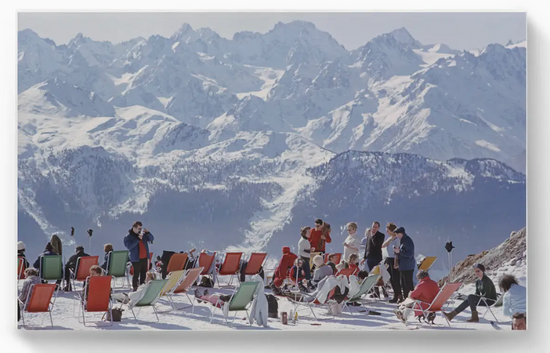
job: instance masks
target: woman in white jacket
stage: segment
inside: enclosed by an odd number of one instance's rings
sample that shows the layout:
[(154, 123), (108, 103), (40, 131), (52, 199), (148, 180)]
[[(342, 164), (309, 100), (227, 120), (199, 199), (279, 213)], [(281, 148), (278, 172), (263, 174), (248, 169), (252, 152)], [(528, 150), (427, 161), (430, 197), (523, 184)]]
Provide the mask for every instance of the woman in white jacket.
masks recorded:
[(516, 313), (526, 313), (526, 287), (519, 285), (517, 280), (514, 276), (510, 275), (505, 275), (501, 277), (499, 282), (499, 286), (504, 293), (503, 296), (503, 314), (510, 317)]

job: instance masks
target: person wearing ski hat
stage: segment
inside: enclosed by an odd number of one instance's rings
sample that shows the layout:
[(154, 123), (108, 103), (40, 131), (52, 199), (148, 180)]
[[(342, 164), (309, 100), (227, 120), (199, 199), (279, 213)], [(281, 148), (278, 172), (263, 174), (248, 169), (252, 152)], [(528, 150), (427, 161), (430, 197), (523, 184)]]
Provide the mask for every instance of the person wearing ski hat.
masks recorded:
[(21, 241), (19, 241), (17, 245), (18, 245), (18, 250), (17, 254), (18, 258), (22, 258), (24, 263), (24, 269), (29, 268), (29, 263), (26, 258), (25, 251), (26, 247), (24, 243)]
[(47, 243), (46, 248), (45, 246), (45, 251), (39, 255), (37, 259), (33, 265), (33, 267), (39, 270), (40, 269), (41, 259), (43, 256), (56, 255), (58, 255), (53, 251), (53, 247), (51, 243)]
[(416, 261), (414, 255), (415, 251), (414, 242), (406, 233), (404, 227), (400, 227), (395, 230), (396, 237), (400, 239), (400, 247), (394, 246), (393, 250), (398, 262), (398, 266), (400, 270), (401, 282), (401, 286), (403, 293), (403, 299), (408, 297), (409, 293), (414, 289), (414, 285), (413, 278)]
[(279, 264), (274, 273), (271, 288), (275, 294), (281, 294), (280, 288), (283, 284), (285, 279), (286, 279), (289, 272), (298, 256), (291, 252), (289, 246), (283, 246), (282, 251), (283, 255), (279, 263)]
[[(492, 281), (485, 273), (485, 269), (484, 265), (478, 263), (473, 266), (475, 275), (479, 278), (476, 282), (476, 289), (475, 294), (471, 294), (454, 310), (448, 313), (442, 312), (446, 317), (450, 321), (457, 315), (469, 306), (471, 310), (471, 318), (466, 321), (469, 322), (479, 322), (479, 318), (477, 310), (477, 306), (483, 306), (487, 305), (491, 306), (496, 302), (497, 298), (496, 289)], [(481, 297), (485, 298), (485, 301), (480, 301)]]

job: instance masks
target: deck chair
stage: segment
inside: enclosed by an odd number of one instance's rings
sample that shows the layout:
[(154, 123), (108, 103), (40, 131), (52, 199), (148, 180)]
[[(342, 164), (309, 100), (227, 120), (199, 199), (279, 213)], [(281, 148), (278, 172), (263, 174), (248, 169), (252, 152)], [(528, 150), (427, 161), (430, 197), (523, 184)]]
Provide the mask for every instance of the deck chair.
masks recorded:
[[(201, 267), (204, 269), (203, 270), (200, 275), (204, 276), (209, 275), (211, 275), (209, 271), (216, 257), (217, 252), (214, 252), (213, 255), (209, 255), (205, 253), (200, 253), (198, 260), (196, 263), (198, 263), (197, 267)], [(212, 275), (213, 283), (214, 279)]]
[(25, 263), (25, 259), (22, 257), (18, 257), (18, 261), (17, 278), (18, 280), (25, 279), (26, 277), (24, 273), (25, 269), (26, 271)]
[(224, 258), (221, 265), (217, 270), (216, 280), (220, 289), (219, 276), (230, 276), (230, 280), (228, 285), (231, 286), (233, 278), (239, 275), (240, 271), (242, 252), (231, 252), (225, 254)]
[(187, 261), (188, 255), (187, 253), (176, 253), (171, 256), (171, 257), (168, 263), (166, 273), (168, 274), (171, 272), (178, 271), (182, 271), (184, 268)]
[[(481, 316), (484, 318), (486, 316), (487, 312), (490, 312), (497, 323), (500, 323), (495, 315), (491, 309), (491, 306), (488, 305), (488, 301), (492, 301), (494, 300), (490, 299), (484, 297), (480, 297), (480, 299), (477, 304), (478, 311), (479, 309), (480, 308), (485, 307), (485, 311), (483, 315)], [(496, 301), (495, 299), (493, 305), (494, 305), (498, 302), (498, 298)], [(480, 306), (479, 304), (483, 302), (484, 304), (484, 306)]]
[[(41, 257), (40, 273), (40, 279), (44, 281), (59, 281), (64, 279), (63, 273), (62, 256), (60, 255), (48, 255)], [(59, 285), (57, 289), (59, 291)]]
[[(314, 307), (318, 306), (322, 307), (326, 307), (329, 312), (335, 317), (335, 316), (329, 308), (328, 305), (328, 301), (332, 298), (336, 290), (335, 286), (329, 293), (325, 302), (321, 303), (317, 298), (307, 293), (297, 292), (293, 293), (295, 296), (300, 294), (300, 299), (296, 301), (296, 297), (293, 298), (287, 295), (287, 299), (294, 305), (294, 311), (297, 312), (299, 306), (303, 306), (309, 309), (314, 317), (314, 318), (318, 319), (313, 309)], [(306, 298), (310, 298), (309, 302)]]
[(350, 275), (355, 275), (360, 271), (357, 269), (349, 268), (345, 268), (337, 272), (336, 277), (340, 276), (338, 275), (343, 275), (349, 278)]
[(87, 277), (89, 276), (90, 268), (95, 265), (98, 265), (98, 256), (87, 256), (78, 258), (76, 263), (75, 270), (70, 269), (70, 279), (72, 282), (72, 287), (74, 291), (75, 287), (75, 282), (77, 281), (81, 282), (85, 282)]
[[(127, 264), (129, 259), (129, 250), (122, 250), (120, 251), (112, 251), (109, 256), (107, 266), (107, 271), (106, 275), (111, 276), (115, 283), (118, 278), (125, 278), (129, 288), (131, 288), (130, 282), (128, 276)], [(122, 286), (116, 288), (124, 288), (124, 281)]]
[(437, 259), (437, 257), (426, 257), (422, 262), (419, 267), (418, 270), (423, 270), (428, 271), (436, 261)]
[(381, 275), (377, 274), (372, 274), (365, 278), (362, 283), (359, 290), (356, 294), (351, 297), (344, 300), (342, 305), (347, 308), (349, 312), (353, 315), (353, 314), (350, 308), (353, 305), (348, 305), (348, 303), (359, 303), (361, 307), (365, 307), (361, 301), (362, 296), (366, 294), (375, 287)]
[(53, 327), (53, 321), (52, 317), (51, 312), (55, 303), (55, 296), (52, 302), (53, 293), (54, 295), (56, 284), (34, 284), (31, 289), (24, 303), (19, 300), (19, 302), (22, 306), (21, 315), (23, 321), (23, 325), (26, 329), (25, 318), (24, 313), (43, 313), (47, 312), (49, 313), (52, 329)]
[[(310, 254), (310, 269), (313, 269), (313, 260), (316, 255), (320, 255), (323, 253), (318, 252), (314, 252)], [(325, 261), (326, 263), (326, 260)]]
[[(77, 297), (76, 300), (80, 300), (81, 302), (79, 307), (82, 315), (82, 322), (86, 327), (86, 322), (85, 313), (95, 313), (99, 312), (104, 313), (109, 312), (112, 318), (111, 286), (112, 276), (88, 276), (89, 283), (83, 294), (83, 298), (88, 298), (85, 300)], [(104, 325), (107, 326), (112, 326), (112, 321), (108, 321), (111, 323)], [(105, 323), (99, 320), (96, 324)], [(80, 312), (79, 314), (79, 323), (80, 321)]]
[[(171, 290), (165, 292), (164, 296), (165, 295), (170, 303), (170, 304), (174, 310), (181, 310), (190, 307), (194, 307), (194, 301), (189, 297), (188, 293), (193, 285), (197, 280), (200, 274), (204, 268), (200, 267), (198, 268), (193, 268), (186, 271), (182, 279), (178, 285)], [(177, 307), (173, 299), (173, 296), (182, 292), (187, 298), (191, 304), (191, 305), (180, 308)]]
[[(445, 304), (449, 299), (460, 287), (463, 283), (446, 283), (440, 290), (438, 294), (431, 303), (424, 303), (416, 299), (412, 307), (411, 314), (414, 310), (418, 310), (422, 311), (423, 315), (427, 318), (429, 313), (434, 313), (441, 312), (450, 328), (450, 323), (446, 316), (443, 313), (442, 309)], [(429, 304), (428, 308), (424, 309), (422, 308), (421, 304)], [(427, 323), (431, 326), (430, 322)]]
[[(134, 307), (139, 307), (140, 308), (148, 306), (152, 307), (158, 322), (159, 320), (157, 312), (155, 305), (159, 297), (162, 290), (168, 282), (168, 279), (161, 280), (154, 280), (149, 283), (145, 293), (142, 299), (137, 303), (136, 303)], [(134, 317), (137, 322), (137, 317), (134, 311), (133, 307), (131, 310)]]
[(185, 275), (185, 270), (180, 270), (178, 271), (174, 271), (170, 272), (168, 278), (167, 276), (168, 281), (165, 286), (166, 287), (163, 287), (160, 294), (161, 296), (165, 296), (167, 292), (172, 292), (180, 283), (183, 279), (184, 273)]
[[(342, 258), (342, 253), (334, 253), (335, 257), (335, 264), (339, 264), (341, 262)], [(328, 258), (330, 254), (331, 253), (326, 253), (324, 257), (324, 262), (326, 263), (328, 262)], [(347, 261), (347, 259), (343, 259), (346, 261)]]
[(259, 273), (264, 263), (267, 258), (267, 253), (252, 253), (249, 258), (247, 262), (247, 265), (245, 269), (245, 275), (255, 275)]
[[(216, 308), (220, 309), (223, 313), (224, 306), (228, 306), (227, 311), (230, 312), (236, 312), (231, 322), (232, 324), (234, 322), (236, 315), (239, 311), (245, 311), (250, 325), (251, 325), (248, 309), (253, 301), (258, 285), (261, 285), (261, 282), (243, 282), (234, 292), (231, 297), (229, 301), (224, 303), (222, 307), (219, 298), (216, 304), (211, 307), (211, 311), (210, 324), (212, 322)], [(230, 328), (231, 326), (225, 315), (224, 316), (225, 321)], [(219, 304), (221, 307), (217, 308)]]

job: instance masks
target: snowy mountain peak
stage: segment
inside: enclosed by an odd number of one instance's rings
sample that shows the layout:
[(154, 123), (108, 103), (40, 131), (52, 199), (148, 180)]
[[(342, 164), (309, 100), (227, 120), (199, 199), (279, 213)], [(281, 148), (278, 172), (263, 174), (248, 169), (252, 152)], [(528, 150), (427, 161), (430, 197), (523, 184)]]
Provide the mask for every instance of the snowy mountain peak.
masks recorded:
[(182, 41), (188, 43), (193, 41), (199, 38), (199, 36), (188, 23), (184, 23), (170, 38), (174, 41)]
[(421, 43), (415, 39), (414, 39), (410, 33), (405, 27), (401, 27), (401, 28), (394, 30), (389, 33), (397, 42), (413, 47), (420, 47)]

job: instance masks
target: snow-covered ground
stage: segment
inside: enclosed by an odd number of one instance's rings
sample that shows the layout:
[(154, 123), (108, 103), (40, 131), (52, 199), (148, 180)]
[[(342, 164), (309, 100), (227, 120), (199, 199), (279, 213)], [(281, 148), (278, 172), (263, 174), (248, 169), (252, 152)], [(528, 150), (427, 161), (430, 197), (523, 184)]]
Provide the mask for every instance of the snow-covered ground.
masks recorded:
[[(160, 321), (157, 321), (152, 308), (148, 307), (135, 310), (138, 320), (134, 319), (132, 314), (124, 304), (122, 322), (116, 322), (110, 327), (93, 323), (101, 319), (102, 313), (90, 313), (86, 315), (87, 326), (84, 326), (74, 314), (75, 306), (79, 303), (75, 297), (75, 292), (67, 293), (59, 291), (52, 314), (55, 330), (196, 330), (200, 331), (219, 330), (248, 330), (325, 331), (345, 330), (349, 331), (368, 330), (494, 330), (490, 323), (494, 319), (488, 311), (483, 319), (484, 308), (480, 308), (480, 323), (467, 323), (470, 313), (467, 309), (454, 319), (449, 327), (440, 313), (435, 320), (435, 325), (431, 327), (427, 324), (421, 324), (411, 316), (407, 325), (399, 321), (393, 312), (396, 305), (388, 303), (387, 300), (365, 299), (364, 303), (368, 309), (381, 313), (381, 315), (368, 315), (353, 308), (351, 315), (344, 307), (344, 312), (336, 317), (328, 314), (326, 307), (317, 307), (313, 309), (317, 317), (313, 317), (309, 309), (301, 306), (298, 310), (298, 321), (294, 324), (282, 325), (280, 319), (269, 319), (269, 327), (265, 328), (255, 325), (249, 327), (245, 312), (238, 312), (233, 327), (226, 326), (221, 311), (217, 309), (212, 324), (210, 322), (210, 310), (214, 306), (204, 303), (196, 303), (194, 313), (189, 309), (173, 311), (165, 298), (159, 299), (157, 306)], [(27, 325), (36, 329), (51, 329), (48, 314), (24, 314)], [(522, 284), (525, 284), (525, 266), (519, 268), (504, 267), (494, 276), (490, 276), (497, 285), (500, 273), (510, 273), (516, 275)], [(492, 309), (504, 330), (510, 330), (511, 320), (502, 314), (502, 307)], [(284, 312), (291, 313), (294, 309), (292, 303), (286, 298), (279, 297), (278, 303), (279, 313)], [(226, 287), (222, 279), (222, 288), (209, 288), (209, 293), (231, 294), (232, 289)], [(190, 304), (182, 295), (174, 300), (179, 307)], [(474, 293), (473, 284), (462, 288), (458, 291), (465, 294)], [(459, 305), (461, 301), (449, 301), (448, 311)], [(21, 320), (17, 327), (23, 329)], [(118, 289), (114, 292), (122, 292), (125, 290)]]

